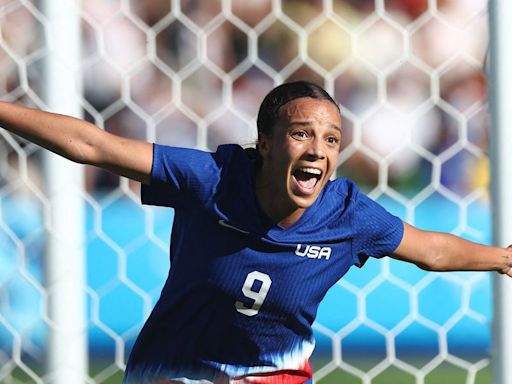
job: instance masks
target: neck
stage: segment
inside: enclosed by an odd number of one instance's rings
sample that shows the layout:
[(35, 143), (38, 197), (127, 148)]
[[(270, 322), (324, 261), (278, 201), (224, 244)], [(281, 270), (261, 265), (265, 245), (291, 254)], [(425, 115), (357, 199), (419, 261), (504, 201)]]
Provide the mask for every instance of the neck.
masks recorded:
[(299, 220), (306, 209), (298, 207), (290, 203), (288, 196), (284, 196), (275, 185), (270, 182), (271, 178), (266, 176), (262, 168), (257, 172), (255, 180), (256, 182), (255, 191), (258, 202), (263, 211), (270, 219), (283, 228), (288, 228)]

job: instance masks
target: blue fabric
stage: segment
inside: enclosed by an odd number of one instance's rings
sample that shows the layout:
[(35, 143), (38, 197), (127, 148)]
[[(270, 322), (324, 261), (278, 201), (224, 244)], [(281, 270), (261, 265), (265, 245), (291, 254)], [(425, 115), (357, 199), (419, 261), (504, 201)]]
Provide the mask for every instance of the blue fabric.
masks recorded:
[(126, 382), (147, 382), (150, 377), (164, 378), (219, 379), (280, 370), (289, 370), (311, 374), (307, 360), (314, 347), (312, 326), (319, 303), (329, 288), (345, 274), (352, 265), (362, 266), (367, 257), (381, 257), (395, 250), (402, 238), (403, 226), (402, 221), (362, 194), (352, 182), (343, 178), (328, 183), (315, 202), (294, 225), (285, 230), (271, 222), (261, 211), (254, 192), (254, 164), (241, 147), (234, 145), (222, 146), (214, 153), (155, 145), (151, 184), (142, 188), (142, 203), (174, 207), (175, 216), (171, 238), (171, 269), (160, 299), (143, 329), (132, 351), (127, 367)]

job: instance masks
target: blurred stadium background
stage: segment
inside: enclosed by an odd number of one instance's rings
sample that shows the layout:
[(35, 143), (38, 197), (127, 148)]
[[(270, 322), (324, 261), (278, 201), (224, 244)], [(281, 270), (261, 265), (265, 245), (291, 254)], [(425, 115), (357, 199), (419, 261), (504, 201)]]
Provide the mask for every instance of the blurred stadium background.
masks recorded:
[[(489, 196), (487, 82), (483, 70), (488, 40), (487, 2), (483, 0), (224, 0), (195, 1), (145, 0), (87, 0), (80, 7), (82, 57), (76, 89), (85, 118), (110, 132), (166, 144), (212, 150), (222, 143), (235, 142), (250, 147), (256, 140), (255, 116), (261, 99), (275, 84), (296, 79), (308, 79), (323, 85), (342, 105), (345, 138), (338, 174), (353, 178), (373, 198), (404, 219), (420, 227), (451, 232), (489, 244), (491, 235)], [(354, 269), (330, 291), (321, 306), (315, 326), (317, 345), (312, 361), (317, 383), (491, 383), (489, 351), (492, 293), (489, 273), (428, 273), (406, 264), (385, 260), (371, 260), (360, 270)], [(121, 379), (128, 353), (164, 282), (169, 268), (168, 246), (173, 210), (142, 207), (139, 203), (139, 185), (88, 166), (80, 198), (85, 207), (85, 266), (86, 328), (88, 370), (83, 383), (116, 383)], [(49, 222), (49, 200), (42, 162), (44, 151), (2, 130), (0, 134), (0, 383), (53, 382), (45, 367), (49, 353), (48, 293), (45, 289), (47, 239), (53, 230)], [(0, 0), (0, 98), (45, 109), (44, 61), (51, 51), (50, 23), (39, 0)]]

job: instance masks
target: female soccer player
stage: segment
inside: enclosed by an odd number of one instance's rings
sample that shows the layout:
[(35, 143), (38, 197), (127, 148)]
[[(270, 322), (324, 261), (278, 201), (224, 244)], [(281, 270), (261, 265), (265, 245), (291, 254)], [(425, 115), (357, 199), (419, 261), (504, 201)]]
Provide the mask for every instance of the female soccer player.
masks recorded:
[(258, 116), (258, 142), (256, 150), (244, 150), (236, 145), (222, 145), (213, 153), (151, 144), (114, 136), (84, 121), (4, 103), (0, 103), (0, 126), (76, 162), (95, 165), (142, 182), (142, 203), (173, 207), (175, 211), (170, 253), (172, 267), (161, 296), (132, 350), (124, 383), (309, 383), (313, 374), (307, 361), (314, 347), (312, 327), (318, 305), (330, 287), (343, 276), (352, 265), (362, 266), (368, 257), (390, 256), (432, 271), (474, 270), (495, 271), (512, 276), (512, 250), (477, 244), (449, 234), (423, 231), (403, 222), (361, 193), (351, 181), (343, 178), (329, 181), (336, 167), (342, 137), (341, 118), (337, 103), (319, 86), (303, 81), (280, 85), (270, 92), (262, 102)]

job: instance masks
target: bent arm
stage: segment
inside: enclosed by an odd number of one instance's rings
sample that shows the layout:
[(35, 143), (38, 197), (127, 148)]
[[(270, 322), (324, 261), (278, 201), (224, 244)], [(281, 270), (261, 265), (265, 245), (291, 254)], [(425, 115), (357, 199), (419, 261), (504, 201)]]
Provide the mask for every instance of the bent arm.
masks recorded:
[(512, 246), (508, 248), (493, 247), (472, 242), (450, 234), (420, 230), (404, 222), (404, 234), (401, 243), (391, 256), (393, 258), (413, 263), (423, 269), (434, 271), (495, 271), (512, 276)]
[(77, 163), (88, 164), (104, 168), (117, 174), (144, 183), (149, 183), (152, 163), (152, 144), (121, 137), (111, 134), (85, 121), (68, 116), (46, 112), (0, 101), (0, 126), (36, 144)]

